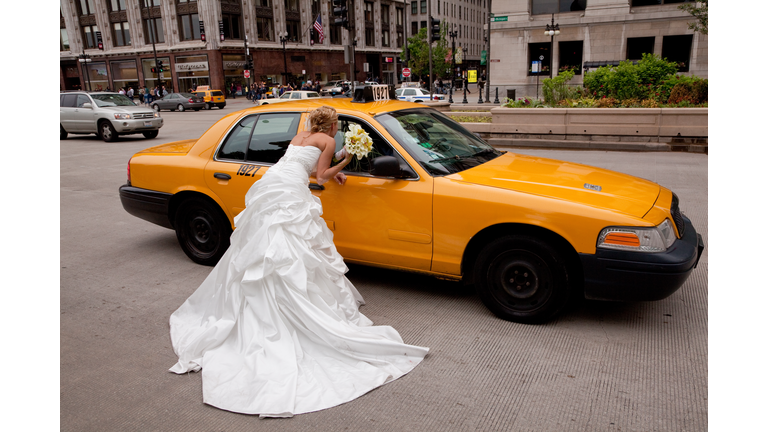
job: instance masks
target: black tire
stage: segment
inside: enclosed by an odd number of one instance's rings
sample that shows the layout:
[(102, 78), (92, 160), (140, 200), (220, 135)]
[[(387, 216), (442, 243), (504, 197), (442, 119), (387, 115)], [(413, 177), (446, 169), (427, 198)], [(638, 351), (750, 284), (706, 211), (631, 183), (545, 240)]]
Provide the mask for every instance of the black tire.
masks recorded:
[(214, 266), (226, 251), (230, 244), (231, 226), (229, 221), (220, 209), (209, 201), (199, 198), (189, 198), (180, 204), (176, 212), (174, 224), (178, 240), (183, 250), (192, 261), (203, 265)]
[(66, 139), (68, 135), (67, 131), (62, 128), (64, 127), (60, 125), (60, 140), (64, 140)]
[(152, 139), (157, 137), (159, 133), (159, 131), (157, 130), (152, 131), (142, 132), (143, 136), (148, 139)]
[(106, 120), (99, 123), (99, 135), (103, 141), (108, 142), (112, 142), (117, 141), (118, 135), (115, 129), (109, 121)]
[(474, 271), (475, 286), (483, 303), (499, 318), (515, 322), (532, 324), (546, 321), (553, 317), (563, 309), (571, 296), (571, 282), (569, 278), (567, 263), (556, 249), (538, 238), (522, 235), (508, 235), (495, 240), (483, 249), (477, 259)]
[(153, 103), (152, 108), (155, 112), (160, 112), (160, 108), (159, 105), (155, 104), (154, 105)]
[(177, 107), (177, 111), (182, 112), (186, 111), (185, 110), (184, 106), (181, 104), (180, 103)]
[(194, 111), (196, 112), (201, 110), (199, 108), (195, 108)]
[(204, 109), (208, 110), (212, 109), (211, 105), (207, 103), (206, 103), (204, 107)]

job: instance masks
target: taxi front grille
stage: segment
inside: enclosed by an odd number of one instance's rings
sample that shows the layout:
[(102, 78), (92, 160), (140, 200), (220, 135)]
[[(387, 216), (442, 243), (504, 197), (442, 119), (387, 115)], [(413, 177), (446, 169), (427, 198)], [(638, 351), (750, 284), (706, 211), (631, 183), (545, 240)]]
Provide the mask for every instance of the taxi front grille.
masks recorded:
[(672, 202), (670, 211), (674, 222), (677, 228), (679, 234), (682, 239), (685, 229), (685, 224), (682, 213), (679, 208), (679, 200), (676, 194), (673, 193)]
[(154, 118), (154, 113), (134, 113), (133, 116), (136, 119), (149, 119)]

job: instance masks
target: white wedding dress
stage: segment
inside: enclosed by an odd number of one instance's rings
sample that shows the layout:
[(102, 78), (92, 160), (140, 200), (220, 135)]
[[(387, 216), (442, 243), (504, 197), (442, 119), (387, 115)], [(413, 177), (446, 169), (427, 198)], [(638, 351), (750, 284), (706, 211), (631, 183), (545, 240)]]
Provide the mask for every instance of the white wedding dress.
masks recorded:
[(228, 411), (272, 417), (285, 417), (332, 407), (352, 400), (411, 371), (427, 354), (428, 348), (404, 344), (398, 332), (390, 326), (373, 326), (371, 321), (357, 310), (364, 303), (360, 294), (344, 275), (348, 270), (332, 241), (332, 234), (321, 217), (322, 204), (308, 189), (309, 174), (314, 170), (321, 152), (317, 147), (290, 145), (283, 158), (252, 186), (246, 195), (246, 209), (235, 218), (236, 228), (231, 237), (231, 246), (201, 285), (170, 318), (170, 333), (174, 350), (180, 361), (169, 370), (179, 374), (202, 369), (203, 401), (208, 404)]

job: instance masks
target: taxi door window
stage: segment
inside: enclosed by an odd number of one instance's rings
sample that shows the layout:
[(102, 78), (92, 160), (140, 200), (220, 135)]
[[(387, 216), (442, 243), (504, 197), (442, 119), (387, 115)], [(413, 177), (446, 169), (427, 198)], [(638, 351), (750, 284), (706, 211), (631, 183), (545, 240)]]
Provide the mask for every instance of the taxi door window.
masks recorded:
[(263, 114), (258, 117), (253, 133), (251, 137), (247, 155), (247, 161), (269, 163), (275, 163), (282, 157), (291, 141), (296, 136), (301, 116), (301, 113), (276, 113), (272, 114)]
[(334, 138), (336, 143), (336, 151), (340, 151), (344, 144), (344, 133), (349, 130), (350, 126), (354, 124), (358, 125), (369, 135), (373, 142), (372, 150), (370, 154), (359, 161), (353, 155), (353, 160), (344, 168), (343, 172), (348, 173), (355, 173), (368, 174), (372, 165), (372, 160), (379, 156), (395, 156), (402, 166), (405, 162), (382, 136), (366, 123), (355, 118), (344, 116), (339, 116), (339, 129)]
[(221, 147), (217, 156), (220, 159), (226, 159), (240, 161), (244, 161), (246, 153), (255, 122), (258, 116), (254, 115), (245, 118), (238, 123), (230, 133)]

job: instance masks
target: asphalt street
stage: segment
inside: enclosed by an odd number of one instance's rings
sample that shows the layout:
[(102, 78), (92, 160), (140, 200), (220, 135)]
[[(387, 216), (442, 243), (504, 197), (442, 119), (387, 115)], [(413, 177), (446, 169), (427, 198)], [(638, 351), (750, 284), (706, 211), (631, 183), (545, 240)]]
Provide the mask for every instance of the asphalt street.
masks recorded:
[[(177, 360), (170, 345), (168, 318), (199, 285), (211, 269), (191, 262), (179, 247), (174, 232), (129, 215), (120, 204), (117, 188), (126, 182), (126, 166), (132, 154), (152, 145), (198, 137), (220, 117), (245, 107), (251, 102), (238, 98), (222, 110), (161, 113), (166, 122), (157, 139), (147, 140), (137, 134), (107, 144), (95, 136), (71, 136), (60, 143), (60, 426), (62, 431), (490, 431), (704, 431), (708, 429), (708, 248), (695, 271), (678, 292), (659, 302), (635, 303), (584, 302), (544, 325), (523, 325), (500, 320), (484, 307), (475, 293), (459, 284), (412, 274), (350, 265), (348, 276), (368, 302), (360, 310), (377, 324), (393, 325), (407, 343), (431, 347), (430, 355), (410, 374), (339, 407), (280, 420), (225, 412), (202, 403), (201, 374), (176, 375), (167, 371)], [(645, 178), (672, 189), (680, 198), (681, 207), (708, 244), (708, 156), (703, 154), (504, 149), (603, 167)]]

